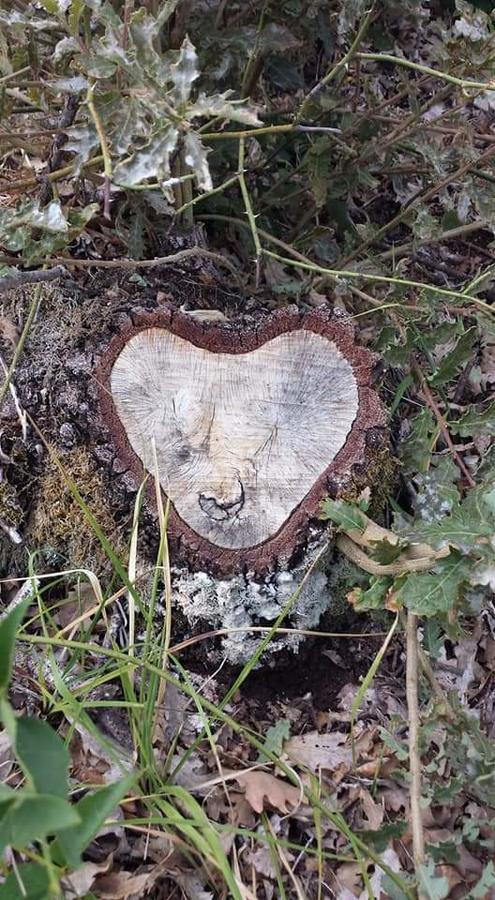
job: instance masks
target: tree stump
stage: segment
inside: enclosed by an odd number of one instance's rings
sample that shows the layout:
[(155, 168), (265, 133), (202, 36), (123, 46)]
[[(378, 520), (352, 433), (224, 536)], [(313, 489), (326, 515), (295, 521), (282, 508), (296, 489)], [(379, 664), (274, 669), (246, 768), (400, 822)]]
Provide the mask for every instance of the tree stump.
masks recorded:
[[(2, 413), (0, 506), (3, 576), (22, 573), (28, 551), (36, 551), (38, 568), (90, 567), (102, 576), (110, 564), (70, 490), (74, 483), (115, 549), (126, 556), (136, 495), (145, 475), (149, 477), (140, 530), (140, 555), (153, 560), (159, 537), (154, 479), (169, 502), (168, 526), (174, 603), (192, 628), (244, 629), (274, 620), (312, 566), (289, 616), (292, 625), (312, 629), (331, 602), (331, 588), (340, 575), (326, 530), (317, 517), (322, 498), (354, 496), (376, 481), (388, 455), (384, 415), (374, 384), (377, 357), (356, 342), (353, 325), (345, 315), (319, 308), (303, 314), (294, 307), (270, 310), (233, 297), (223, 285), (168, 269), (137, 279), (127, 270), (80, 279), (77, 285), (44, 286), (42, 303)], [(223, 650), (232, 662), (243, 662), (259, 639), (241, 630), (225, 638)], [(4, 345), (19, 314), (24, 317), (33, 293), (16, 294), (4, 302)], [(193, 310), (197, 306), (223, 311), (222, 322), (209, 322)], [(288, 645), (282, 638), (274, 642), (273, 650)]]

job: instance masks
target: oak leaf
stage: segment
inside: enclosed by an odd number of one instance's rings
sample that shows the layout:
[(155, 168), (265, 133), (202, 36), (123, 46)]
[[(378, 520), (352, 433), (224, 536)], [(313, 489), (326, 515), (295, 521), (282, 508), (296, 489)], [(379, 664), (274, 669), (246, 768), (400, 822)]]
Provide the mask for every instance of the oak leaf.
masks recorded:
[(245, 797), (255, 812), (261, 813), (265, 807), (265, 802), (285, 814), (290, 812), (299, 805), (301, 798), (300, 792), (296, 787), (269, 773), (258, 770), (252, 770), (235, 775), (240, 786), (245, 788)]

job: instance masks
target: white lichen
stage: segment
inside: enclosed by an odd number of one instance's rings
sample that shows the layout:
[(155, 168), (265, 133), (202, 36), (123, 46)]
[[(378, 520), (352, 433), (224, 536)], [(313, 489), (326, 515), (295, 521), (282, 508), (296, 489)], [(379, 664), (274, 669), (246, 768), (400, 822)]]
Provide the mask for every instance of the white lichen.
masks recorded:
[[(192, 572), (187, 569), (173, 569), (172, 590), (173, 602), (181, 611), (193, 627), (206, 622), (209, 629), (225, 629), (231, 632), (222, 639), (222, 653), (233, 665), (242, 665), (252, 656), (264, 635), (248, 630), (254, 626), (271, 626), (302, 584), (283, 626), (292, 628), (311, 629), (316, 627), (324, 611), (328, 608), (331, 596), (328, 586), (328, 567), (330, 552), (323, 552), (327, 537), (316, 533), (302, 563), (293, 569), (280, 569), (258, 579), (252, 573), (236, 575), (229, 578), (217, 579), (206, 572)], [(279, 635), (270, 642), (267, 652), (272, 656), (285, 649), (297, 650), (304, 636), (297, 633), (289, 635)], [(318, 560), (306, 579), (305, 574), (318, 556)]]

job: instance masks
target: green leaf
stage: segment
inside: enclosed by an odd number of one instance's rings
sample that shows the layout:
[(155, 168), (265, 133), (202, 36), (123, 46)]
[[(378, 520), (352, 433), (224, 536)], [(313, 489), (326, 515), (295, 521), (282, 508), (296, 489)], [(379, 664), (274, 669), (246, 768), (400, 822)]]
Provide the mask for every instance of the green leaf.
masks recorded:
[(469, 578), (470, 561), (456, 553), (452, 553), (449, 557), (438, 562), (431, 573), (412, 573), (404, 579), (396, 594), (397, 600), (417, 615), (429, 617), (441, 613), (446, 613), (453, 609), (459, 599), (462, 586)]
[(133, 187), (150, 178), (165, 182), (170, 176), (170, 156), (176, 147), (178, 135), (178, 128), (170, 126), (155, 134), (148, 144), (128, 159), (117, 165), (114, 172), (114, 180), (116, 184), (126, 187)]
[(409, 751), (407, 745), (401, 742), (389, 731), (383, 727), (379, 727), (380, 736), (386, 746), (394, 753), (398, 760), (404, 762), (409, 758)]
[(18, 897), (22, 897), (26, 900), (46, 900), (48, 895), (49, 883), (49, 878), (46, 868), (33, 862), (25, 862), (17, 865), (16, 871), (9, 874), (5, 881), (0, 887), (0, 900), (13, 900)]
[(69, 751), (53, 729), (44, 721), (28, 717), (20, 717), (17, 721), (15, 749), (17, 757), (25, 773), (31, 780), (36, 791), (41, 794), (54, 795), (58, 797), (66, 797), (68, 793), (68, 772), (70, 761)]
[(459, 338), (454, 348), (444, 356), (435, 372), (429, 380), (431, 384), (437, 387), (445, 384), (455, 379), (460, 369), (472, 358), (473, 346), (477, 337), (477, 329), (473, 327), (462, 334)]
[(52, 93), (57, 94), (62, 93), (79, 94), (88, 91), (88, 80), (80, 75), (64, 78), (60, 78), (53, 81), (45, 81), (44, 87)]
[(228, 120), (254, 126), (262, 125), (262, 121), (258, 117), (256, 110), (248, 106), (246, 101), (232, 101), (228, 99), (229, 91), (221, 94), (207, 95), (201, 92), (194, 103), (188, 105), (187, 110), (186, 117), (188, 121), (192, 121), (196, 118), (201, 117), (224, 118)]
[(394, 544), (390, 543), (390, 541), (385, 539), (373, 543), (372, 558), (381, 564), (387, 565), (395, 561), (400, 556), (405, 546), (400, 541)]
[(449, 428), (452, 434), (458, 435), (462, 438), (473, 437), (483, 432), (489, 435), (495, 435), (495, 400), (483, 409), (472, 408), (460, 419), (454, 422), (449, 422)]
[(320, 208), (325, 204), (327, 198), (329, 182), (332, 175), (332, 156), (330, 151), (331, 147), (330, 142), (328, 138), (318, 138), (307, 152), (304, 158), (303, 164), (307, 174), (311, 190), (317, 207)]
[(93, 152), (99, 145), (99, 139), (96, 130), (93, 126), (82, 126), (77, 125), (66, 130), (67, 140), (64, 146), (64, 152), (73, 152), (75, 155), (74, 162), (76, 167), (74, 172), (74, 176), (79, 175), (82, 164), (89, 160)]
[(450, 455), (437, 459), (425, 473), (419, 473), (413, 476), (417, 491), (413, 501), (414, 508), (418, 515), (423, 521), (431, 523), (449, 514), (460, 499), (460, 494), (456, 484), (459, 479), (459, 470)]
[(430, 543), (436, 547), (448, 544), (466, 553), (475, 549), (479, 552), (484, 548), (495, 529), (495, 491), (494, 484), (495, 474), (491, 469), (483, 475), (483, 481), (468, 492), (464, 500), (454, 506), (450, 515), (445, 516), (438, 521), (430, 524), (424, 524), (419, 522), (410, 534), (415, 540), (419, 539)]
[(0, 620), (0, 696), (6, 694), (10, 680), (13, 661), (16, 636), (19, 627), (23, 619), (30, 600), (29, 595), (10, 611), (4, 618)]
[(356, 611), (361, 612), (376, 609), (383, 609), (386, 596), (392, 583), (392, 579), (386, 576), (370, 579), (370, 586), (368, 589), (356, 588), (353, 592), (353, 606)]
[(71, 867), (75, 868), (81, 864), (81, 855), (98, 833), (106, 820), (111, 813), (136, 782), (137, 775), (133, 774), (123, 779), (109, 785), (83, 797), (74, 807), (80, 819), (79, 823), (60, 834), (51, 849), (53, 860), (60, 864), (64, 863)]
[(495, 864), (490, 860), (486, 865), (477, 883), (471, 890), (467, 896), (467, 900), (482, 900), (482, 898), (489, 896), (491, 890), (495, 885)]
[(390, 841), (394, 839), (401, 839), (408, 829), (408, 823), (402, 820), (397, 820), (391, 823), (386, 823), (376, 830), (367, 830), (358, 832), (360, 839), (365, 841), (367, 845), (372, 846), (380, 854), (384, 852), (390, 844)]
[(72, 0), (68, 17), (68, 23), (71, 34), (76, 38), (79, 36), (79, 23), (85, 8), (85, 0)]
[(437, 432), (437, 426), (432, 413), (429, 408), (425, 407), (412, 421), (411, 426), (411, 433), (403, 445), (402, 454), (402, 459), (406, 472), (427, 472), (431, 458), (434, 440)]
[[(284, 741), (289, 739), (290, 735), (290, 722), (286, 719), (281, 719), (274, 725), (270, 727), (267, 731), (264, 743), (264, 747), (278, 757), (282, 754)], [(260, 751), (257, 758), (257, 762), (267, 762), (267, 757)]]
[(418, 893), (429, 900), (443, 900), (449, 895), (449, 886), (446, 877), (437, 877), (435, 874), (435, 864), (430, 858), (426, 863), (420, 864), (417, 869), (418, 885), (419, 889)]
[(364, 531), (366, 524), (361, 512), (358, 507), (354, 505), (341, 500), (326, 499), (321, 504), (320, 518), (324, 520), (330, 519), (342, 529), (349, 531), (355, 530)]
[(24, 848), (31, 843), (58, 833), (79, 823), (79, 817), (76, 811), (65, 799), (51, 795), (31, 795), (21, 791), (18, 801), (9, 808), (6, 814), (0, 821), (0, 852), (8, 845), (20, 850)]
[(423, 629), (423, 644), (425, 649), (432, 659), (438, 659), (440, 653), (444, 646), (445, 637), (443, 630), (436, 619), (427, 619), (424, 624)]

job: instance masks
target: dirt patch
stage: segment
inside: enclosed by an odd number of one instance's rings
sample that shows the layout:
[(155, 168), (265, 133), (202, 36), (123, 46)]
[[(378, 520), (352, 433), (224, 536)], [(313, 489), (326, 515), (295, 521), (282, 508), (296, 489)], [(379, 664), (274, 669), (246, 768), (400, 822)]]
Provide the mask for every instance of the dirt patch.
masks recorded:
[[(358, 683), (360, 676), (366, 672), (369, 662), (356, 654), (353, 642), (348, 639), (327, 641), (316, 639), (305, 643), (298, 654), (287, 660), (285, 665), (277, 663), (277, 667), (253, 672), (242, 689), (242, 695), (248, 699), (255, 700), (262, 705), (271, 703), (293, 701), (315, 711), (333, 709), (338, 706), (338, 695), (343, 686), (352, 683)], [(327, 650), (339, 661), (337, 665), (327, 654)]]

